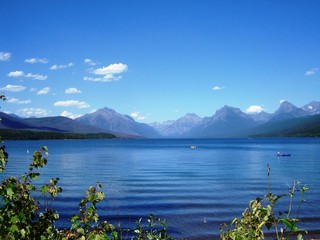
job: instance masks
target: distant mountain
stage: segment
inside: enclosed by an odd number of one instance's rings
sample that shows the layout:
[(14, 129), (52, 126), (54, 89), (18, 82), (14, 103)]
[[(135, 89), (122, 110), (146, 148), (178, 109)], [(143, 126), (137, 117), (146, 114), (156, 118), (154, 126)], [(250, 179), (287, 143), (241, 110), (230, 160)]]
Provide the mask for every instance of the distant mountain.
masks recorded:
[(274, 113), (261, 112), (256, 114), (248, 114), (243, 112), (238, 108), (232, 107), (227, 105), (218, 110), (210, 117), (201, 118), (195, 114), (188, 114), (174, 121), (168, 121), (161, 123), (153, 123), (149, 125), (142, 123), (136, 122), (132, 117), (118, 113), (114, 110), (108, 108), (104, 108), (92, 113), (83, 116), (74, 120), (65, 117), (23, 118), (17, 116), (13, 114), (0, 113), (1, 122), (0, 129), (19, 130), (44, 131), (67, 133), (112, 133), (121, 137), (167, 138), (207, 138), (230, 137), (267, 136), (320, 136), (319, 130), (320, 108), (320, 102), (313, 101), (300, 108), (285, 100)]
[(153, 127), (160, 135), (162, 131), (175, 122), (175, 120), (166, 120), (168, 121), (161, 122), (157, 122), (149, 123), (148, 125), (152, 127)]
[(104, 129), (97, 128), (97, 127), (84, 124), (69, 118), (60, 116), (59, 116), (54, 117), (34, 118), (29, 118), (23, 119), (23, 123), (24, 122), (30, 125), (41, 128), (53, 129), (57, 129), (58, 131), (78, 133), (93, 133), (106, 132), (102, 130)]
[(95, 127), (85, 125), (68, 118), (59, 116), (55, 117), (35, 118), (21, 118), (14, 115), (4, 113), (0, 111), (0, 115), (1, 121), (0, 128), (6, 129), (23, 130), (51, 131), (56, 132), (66, 132), (89, 133), (96, 133), (104, 131)]
[(302, 109), (307, 112), (311, 115), (313, 115), (320, 114), (320, 102), (318, 101), (313, 101), (303, 106)]
[(198, 115), (189, 113), (184, 116), (173, 122), (171, 124), (164, 128), (160, 131), (159, 132), (162, 136), (169, 137), (180, 137), (185, 133), (189, 131), (197, 125), (202, 119)]
[(308, 115), (310, 114), (306, 111), (302, 109), (297, 107), (291, 103), (287, 101), (283, 101), (278, 109), (273, 115), (273, 117), (269, 120), (274, 121), (276, 121), (289, 119), (303, 117)]
[(307, 116), (299, 118), (294, 118), (276, 121), (270, 121), (264, 124), (258, 126), (252, 130), (249, 136), (254, 137), (313, 137), (320, 136), (320, 114), (317, 115)]
[(155, 130), (155, 129), (148, 125), (143, 123), (139, 123), (135, 121), (132, 117), (118, 113), (114, 109), (104, 108), (93, 113), (87, 114), (83, 116), (76, 119), (75, 120), (83, 124), (93, 126), (118, 135), (129, 136), (145, 137), (152, 138), (161, 137)]
[(0, 128), (5, 129), (33, 129), (35, 128), (31, 125), (24, 122), (22, 118), (16, 117), (15, 115), (7, 114), (3, 112), (0, 112), (0, 116), (1, 120), (0, 124)]
[(254, 121), (260, 124), (264, 123), (270, 120), (273, 116), (273, 114), (267, 113), (263, 111), (262, 112), (250, 114), (249, 115)]
[(211, 117), (207, 117), (200, 121), (198, 125), (182, 136), (187, 137), (197, 137), (201, 138), (218, 137), (241, 137), (245, 136), (247, 131), (257, 125), (257, 122), (252, 119), (249, 115), (243, 112), (238, 108), (231, 107), (226, 105), (222, 108), (216, 111), (216, 113)]

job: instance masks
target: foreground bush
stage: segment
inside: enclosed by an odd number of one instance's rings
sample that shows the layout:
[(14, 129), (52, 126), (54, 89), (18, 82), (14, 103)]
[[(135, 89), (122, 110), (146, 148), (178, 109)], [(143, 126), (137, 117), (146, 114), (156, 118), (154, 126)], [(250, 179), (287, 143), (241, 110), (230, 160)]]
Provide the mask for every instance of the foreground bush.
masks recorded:
[[(79, 213), (75, 215), (70, 219), (71, 225), (71, 229), (59, 229), (55, 227), (55, 222), (59, 219), (59, 215), (56, 210), (50, 208), (52, 202), (63, 189), (58, 186), (59, 178), (52, 178), (49, 182), (40, 187), (36, 187), (34, 183), (38, 178), (40, 174), (37, 170), (45, 166), (47, 162), (47, 148), (43, 147), (33, 154), (33, 159), (26, 173), (19, 177), (10, 177), (2, 181), (0, 188), (0, 239), (97, 239), (111, 239), (118, 240), (130, 235), (132, 239), (173, 239), (167, 235), (167, 229), (164, 221), (151, 215), (147, 220), (147, 225), (143, 226), (142, 219), (138, 220), (136, 228), (132, 231), (123, 229), (117, 229), (106, 221), (100, 221), (96, 205), (106, 197), (101, 190), (102, 186), (98, 183), (94, 186), (89, 187), (79, 205)], [(4, 146), (0, 146), (0, 171), (3, 172), (7, 163), (8, 154), (6, 152)], [(38, 199), (42, 199), (41, 203)]]
[[(221, 232), (220, 239), (225, 240), (229, 239), (240, 240), (250, 239), (254, 240), (265, 239), (264, 229), (274, 230), (275, 234), (275, 239), (279, 240), (292, 238), (292, 236), (296, 236), (297, 239), (303, 239), (303, 234), (307, 233), (305, 230), (299, 229), (297, 225), (300, 220), (299, 217), (301, 206), (304, 201), (304, 194), (309, 189), (305, 186), (301, 186), (300, 181), (294, 181), (292, 186), (288, 194), (274, 195), (270, 189), (270, 168), (268, 164), (268, 193), (263, 197), (250, 201), (249, 205), (242, 214), (242, 218), (235, 218), (231, 223), (229, 227), (226, 223), (221, 225)], [(281, 212), (277, 215), (275, 211), (276, 202), (281, 198), (285, 197), (289, 195), (289, 206), (287, 211)], [(295, 217), (292, 217), (293, 199), (298, 191), (300, 194), (300, 198)]]

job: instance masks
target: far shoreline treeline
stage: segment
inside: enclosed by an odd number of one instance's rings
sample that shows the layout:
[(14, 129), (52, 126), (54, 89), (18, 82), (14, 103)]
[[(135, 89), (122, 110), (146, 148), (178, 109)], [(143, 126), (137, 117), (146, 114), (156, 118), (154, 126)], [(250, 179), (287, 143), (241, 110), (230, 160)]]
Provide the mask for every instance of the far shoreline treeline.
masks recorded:
[(22, 130), (16, 130), (0, 129), (0, 134), (3, 139), (10, 140), (51, 140), (68, 139), (72, 140), (73, 139), (75, 140), (80, 139), (78, 140), (85, 139), (113, 139), (117, 138), (117, 136), (113, 134), (109, 133), (81, 133), (59, 132), (40, 131)]

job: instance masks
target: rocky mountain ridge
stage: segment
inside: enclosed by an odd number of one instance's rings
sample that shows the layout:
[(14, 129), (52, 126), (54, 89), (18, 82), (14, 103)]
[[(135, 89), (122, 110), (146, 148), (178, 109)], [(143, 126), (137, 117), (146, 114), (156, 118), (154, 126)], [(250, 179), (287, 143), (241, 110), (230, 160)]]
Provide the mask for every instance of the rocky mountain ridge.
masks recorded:
[[(260, 133), (269, 134), (263, 130), (267, 128), (269, 132), (279, 131), (287, 126), (291, 126), (298, 127), (299, 119), (303, 122), (317, 124), (317, 118), (307, 119), (308, 117), (320, 115), (320, 102), (313, 101), (299, 108), (287, 101), (283, 101), (274, 113), (261, 112), (256, 114), (249, 114), (244, 112), (237, 108), (226, 105), (215, 112), (212, 116), (202, 118), (193, 113), (189, 113), (182, 117), (174, 121), (168, 121), (161, 123), (146, 124), (137, 122), (130, 116), (121, 114), (110, 108), (103, 108), (73, 120), (65, 117), (29, 118), (21, 118), (17, 116), (1, 113), (2, 122), (0, 128), (42, 131), (79, 132), (95, 132), (106, 132), (115, 134), (119, 136), (126, 137), (163, 138), (199, 138), (222, 137), (246, 137)], [(295, 120), (295, 124), (289, 124), (290, 120)]]
[[(282, 121), (283, 120), (294, 119), (307, 116), (320, 114), (320, 102), (313, 101), (305, 105), (301, 108), (299, 108), (287, 101), (283, 101), (274, 113), (267, 113), (263, 111), (255, 114), (249, 114), (242, 111), (238, 108), (231, 107), (226, 105), (218, 110), (210, 117), (204, 117), (188, 131), (180, 130), (180, 134), (181, 137), (242, 137), (246, 136), (250, 133), (253, 133), (252, 129), (256, 128), (258, 126), (266, 123), (270, 121), (272, 126), (272, 122)], [(174, 137), (170, 133), (158, 130), (162, 127), (159, 122), (155, 128), (165, 137)], [(165, 129), (171, 129), (174, 125), (176, 136), (179, 132), (175, 120), (171, 125), (167, 125)], [(183, 120), (185, 125), (189, 124), (188, 122), (188, 118), (183, 117), (177, 120), (180, 122)]]

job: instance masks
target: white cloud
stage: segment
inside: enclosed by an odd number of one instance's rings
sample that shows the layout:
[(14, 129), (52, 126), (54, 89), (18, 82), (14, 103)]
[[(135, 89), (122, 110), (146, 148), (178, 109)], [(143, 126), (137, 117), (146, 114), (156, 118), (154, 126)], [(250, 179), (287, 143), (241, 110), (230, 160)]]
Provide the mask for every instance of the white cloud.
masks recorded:
[(71, 94), (82, 93), (82, 91), (76, 88), (72, 88), (74, 87), (70, 88), (69, 88), (65, 90), (66, 95), (67, 94)]
[(136, 118), (139, 116), (139, 112), (133, 112), (129, 115), (131, 115), (131, 117)]
[(65, 101), (59, 101), (54, 103), (54, 106), (61, 107), (70, 107), (83, 108), (87, 108), (91, 106), (87, 103), (82, 101), (83, 102), (81, 102), (77, 100), (67, 100)]
[(19, 105), (22, 104), (27, 104), (31, 103), (31, 100), (21, 100), (14, 98), (8, 98), (7, 101), (8, 103), (19, 104)]
[(216, 91), (224, 89), (224, 87), (216, 86), (215, 86), (211, 89), (215, 91)]
[(45, 58), (31, 58), (29, 59), (25, 59), (25, 62), (28, 63), (32, 64), (36, 63), (40, 63), (45, 64), (49, 62), (49, 60)]
[(18, 111), (18, 115), (24, 117), (44, 117), (49, 115), (50, 111), (46, 110), (47, 109), (37, 108), (25, 108), (23, 109), (19, 109)]
[[(94, 78), (85, 76), (85, 77), (82, 79), (86, 81), (101, 82), (108, 82), (108, 80), (104, 80), (104, 79), (100, 77), (98, 78)], [(111, 81), (113, 80), (109, 80), (109, 82)]]
[(37, 80), (46, 80), (47, 78), (48, 77), (44, 75), (34, 74), (29, 73), (27, 74), (23, 77), (30, 78)]
[(253, 106), (249, 106), (246, 110), (247, 113), (259, 113), (263, 111), (263, 107), (261, 106), (255, 105), (251, 105)]
[(318, 71), (320, 69), (316, 68), (313, 68), (311, 69), (307, 71), (306, 70), (305, 76), (310, 76), (315, 75)]
[(133, 117), (135, 119), (140, 120), (144, 120), (148, 117), (144, 116), (142, 116), (141, 117), (140, 112), (136, 111), (134, 112), (133, 112), (130, 114), (132, 118)]
[(63, 65), (54, 65), (50, 67), (50, 70), (54, 70), (63, 69), (70, 67), (74, 65), (71, 61), (70, 63)]
[(105, 67), (99, 68), (93, 71), (94, 74), (101, 75), (106, 75), (110, 74), (114, 75), (115, 74), (119, 74), (124, 72), (127, 71), (127, 65), (121, 63), (111, 64), (109, 66)]
[(73, 119), (83, 116), (80, 114), (74, 114), (67, 111), (63, 111), (60, 115), (60, 116), (67, 117)]
[(106, 82), (117, 81), (121, 79), (123, 77), (121, 76), (117, 76), (117, 77), (111, 74), (108, 74), (102, 77), (94, 78), (85, 76), (85, 77), (82, 79), (87, 81), (102, 82)]
[(13, 77), (19, 77), (30, 78), (36, 80), (46, 80), (47, 78), (47, 76), (45, 75), (36, 74), (28, 73), (26, 74), (22, 71), (13, 71), (15, 72), (11, 72), (6, 76)]
[(24, 76), (24, 72), (22, 71), (13, 71), (15, 72), (11, 72), (6, 76), (13, 77), (20, 77)]
[(88, 58), (84, 60), (84, 63), (90, 66), (94, 66), (98, 64), (92, 60)]
[(82, 78), (87, 81), (104, 82), (109, 82), (119, 80), (123, 77), (119, 76), (119, 74), (126, 72), (128, 69), (128, 68), (126, 64), (118, 63), (114, 63), (116, 64), (111, 64), (108, 66), (100, 68), (94, 70), (93, 69), (91, 73), (95, 75), (102, 75), (102, 77), (96, 77), (98, 78), (84, 76), (86, 77)]
[(0, 89), (1, 90), (11, 92), (18, 92), (23, 91), (27, 88), (26, 87), (19, 85), (6, 85), (5, 87), (1, 88)]
[(9, 52), (0, 52), (0, 61), (9, 61), (11, 57), (11, 53)]
[(37, 95), (44, 95), (49, 93), (50, 92), (50, 88), (48, 87), (46, 87), (42, 89), (37, 92)]

